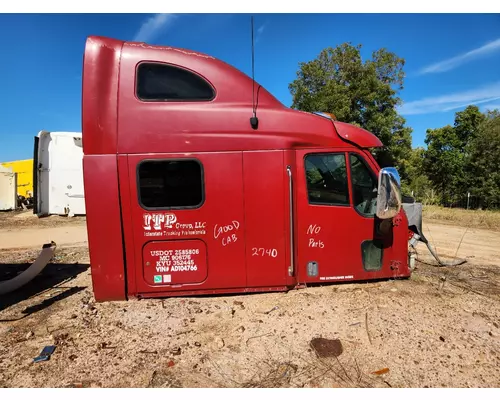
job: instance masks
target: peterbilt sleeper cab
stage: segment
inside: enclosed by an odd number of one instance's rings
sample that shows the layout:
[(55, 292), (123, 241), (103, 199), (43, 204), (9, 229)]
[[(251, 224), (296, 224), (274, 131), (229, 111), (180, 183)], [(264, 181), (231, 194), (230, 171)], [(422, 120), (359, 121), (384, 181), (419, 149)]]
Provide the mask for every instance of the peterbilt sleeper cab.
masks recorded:
[(83, 164), (88, 236), (94, 295), (97, 301), (204, 294), (281, 291), (316, 283), (358, 281), (409, 276), (407, 219), (401, 205), (399, 177), (395, 169), (380, 169), (368, 149), (383, 146), (377, 137), (363, 129), (338, 121), (326, 114), (301, 112), (287, 108), (261, 86), (237, 69), (211, 56), (189, 50), (90, 36), (85, 45), (82, 106)]

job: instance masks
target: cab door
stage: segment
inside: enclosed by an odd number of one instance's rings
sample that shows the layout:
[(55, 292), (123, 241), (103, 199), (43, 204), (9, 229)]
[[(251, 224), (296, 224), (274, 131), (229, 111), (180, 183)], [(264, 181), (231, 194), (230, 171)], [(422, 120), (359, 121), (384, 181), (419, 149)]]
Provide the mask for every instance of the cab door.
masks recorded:
[(299, 279), (300, 283), (341, 281), (374, 279), (392, 275), (391, 262), (394, 258), (393, 233), (391, 224), (385, 224), (390, 227), (385, 230), (381, 229), (381, 221), (375, 217), (377, 188), (378, 183), (376, 167), (365, 153), (356, 149), (339, 148), (327, 150), (297, 150), (296, 166), (297, 188), (296, 194), (297, 210), (297, 254)]
[(125, 231), (130, 233), (126, 239), (128, 269), (127, 282), (130, 294), (163, 294), (176, 291), (187, 292), (206, 290), (240, 288), (246, 286), (242, 152), (224, 152), (220, 153), (204, 153), (174, 154), (170, 153), (136, 154), (127, 156), (130, 197), (130, 206), (123, 213)]

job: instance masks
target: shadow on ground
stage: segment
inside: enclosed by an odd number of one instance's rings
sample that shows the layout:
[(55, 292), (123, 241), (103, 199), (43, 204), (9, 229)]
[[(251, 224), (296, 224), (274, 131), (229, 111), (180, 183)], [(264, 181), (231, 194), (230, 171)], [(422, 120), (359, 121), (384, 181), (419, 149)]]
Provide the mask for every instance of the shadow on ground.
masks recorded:
[[(0, 295), (0, 312), (10, 307), (28, 299), (41, 294), (55, 287), (59, 289), (67, 289), (54, 296), (46, 299), (36, 305), (28, 307), (24, 309), (22, 318), (48, 307), (56, 302), (61, 300), (81, 291), (87, 287), (65, 287), (63, 283), (68, 283), (82, 273), (88, 270), (90, 264), (81, 264), (77, 263), (69, 264), (51, 264), (46, 265), (44, 270), (31, 281), (22, 287), (10, 293), (4, 295)], [(0, 281), (11, 279), (28, 268), (32, 264), (10, 264), (0, 263)]]

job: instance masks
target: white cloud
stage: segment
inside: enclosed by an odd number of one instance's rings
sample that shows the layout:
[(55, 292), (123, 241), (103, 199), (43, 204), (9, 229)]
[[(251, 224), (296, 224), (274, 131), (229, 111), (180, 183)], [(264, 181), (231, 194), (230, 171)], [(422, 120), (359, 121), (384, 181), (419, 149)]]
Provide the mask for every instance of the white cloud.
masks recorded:
[(423, 68), (420, 72), (422, 74), (436, 73), (445, 72), (453, 69), (458, 67), (463, 64), (471, 61), (481, 57), (500, 50), (500, 38), (499, 38), (480, 47), (459, 55), (436, 63), (430, 65)]
[(257, 43), (262, 35), (265, 29), (266, 25), (267, 24), (262, 24), (257, 30), (255, 37), (255, 43)]
[[(488, 98), (483, 100), (475, 101), (474, 100), (473, 104), (477, 105), (479, 104), (490, 103), (491, 101), (495, 101), (500, 99), (500, 97), (494, 97), (492, 98)], [(460, 108), (466, 107), (472, 103), (466, 103), (468, 104), (462, 104), (449, 107), (443, 110), (444, 112), (449, 111)]]
[(434, 64), (429, 65), (421, 69), (420, 72), (422, 74), (432, 74), (436, 73), (449, 71), (456, 68), (465, 63), (487, 55), (496, 51), (500, 51), (500, 38), (475, 49), (451, 58), (447, 59)]
[(133, 41), (143, 42), (147, 42), (153, 39), (174, 20), (176, 16), (173, 14), (167, 14), (163, 13), (161, 14), (157, 14), (149, 18), (143, 23), (138, 31), (135, 35)]
[(427, 114), (431, 113), (444, 112), (474, 104), (480, 104), (494, 101), (500, 99), (500, 82), (495, 82), (495, 83), (483, 86), (475, 89), (438, 96), (424, 98), (419, 100), (407, 102), (402, 105), (399, 110), (401, 114), (406, 115)]

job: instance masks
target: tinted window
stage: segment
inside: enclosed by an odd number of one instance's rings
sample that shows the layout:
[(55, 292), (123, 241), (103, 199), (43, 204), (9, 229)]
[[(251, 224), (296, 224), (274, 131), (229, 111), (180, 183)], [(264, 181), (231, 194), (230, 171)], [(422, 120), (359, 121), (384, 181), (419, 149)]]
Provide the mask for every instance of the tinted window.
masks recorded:
[(211, 85), (199, 76), (187, 70), (172, 66), (163, 64), (151, 63), (144, 63), (139, 65), (137, 75), (137, 95), (140, 100), (173, 101), (208, 101), (213, 99), (215, 95), (214, 91)]
[(371, 169), (370, 170), (359, 155), (350, 154), (350, 161), (353, 199), (353, 204), (358, 212), (366, 216), (371, 216), (375, 215), (376, 209), (376, 198), (377, 194), (376, 192), (378, 183), (376, 178)]
[(309, 203), (314, 204), (345, 205), (349, 205), (349, 201), (347, 181), (346, 163), (344, 154), (310, 154), (305, 159), (305, 163), (306, 175)]
[(191, 160), (166, 160), (152, 161), (143, 161), (138, 168), (139, 190), (139, 197), (141, 205), (147, 208), (190, 208), (199, 206), (203, 201), (203, 177), (201, 165), (197, 161)]

